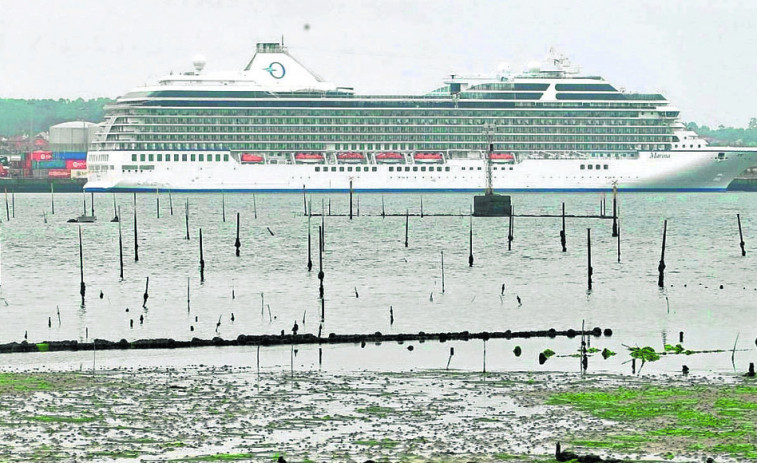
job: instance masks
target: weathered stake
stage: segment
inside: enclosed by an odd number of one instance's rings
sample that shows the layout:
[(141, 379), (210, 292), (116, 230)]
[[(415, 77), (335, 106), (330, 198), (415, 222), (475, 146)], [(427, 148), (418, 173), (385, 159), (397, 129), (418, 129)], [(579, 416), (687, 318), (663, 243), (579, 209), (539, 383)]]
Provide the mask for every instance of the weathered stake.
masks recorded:
[(187, 277), (187, 311), (190, 312), (190, 277)]
[(617, 218), (617, 185), (613, 185), (613, 221), (612, 236), (617, 238), (618, 231)]
[(222, 194), (222, 220), (225, 224), (226, 221), (225, 208), (225, 194)]
[(423, 202), (423, 198), (424, 197), (420, 196), (420, 217), (423, 218), (424, 216)]
[(11, 192), (12, 210), (12, 218), (15, 218), (15, 192)]
[(304, 215), (308, 215), (307, 201), (306, 198), (306, 187), (307, 186), (303, 185), (303, 199)]
[(513, 236), (514, 218), (513, 220), (514, 215), (513, 208), (511, 205), (511, 209), (509, 217), (508, 237), (508, 251), (511, 251), (511, 245), (514, 238)]
[(200, 262), (200, 282), (203, 283), (204, 281), (204, 272), (205, 264), (203, 252), (203, 247), (202, 230), (200, 227), (199, 232), (199, 240)]
[(256, 199), (256, 197), (254, 193), (253, 194), (253, 206), (254, 218), (257, 219)]
[(740, 239), (740, 245), (742, 256), (746, 256), (745, 246), (745, 242), (744, 242), (741, 223), (740, 218), (740, 214), (737, 214), (737, 218), (739, 231)]
[(185, 204), (185, 216), (186, 234), (185, 238), (186, 240), (190, 240), (189, 227), (189, 210), (188, 199), (187, 197)]
[(138, 230), (137, 213), (136, 192), (133, 196), (133, 200), (134, 228), (134, 242), (135, 262), (139, 261), (138, 250)]
[[(119, 220), (118, 224), (119, 236), (119, 253), (120, 275), (120, 279), (123, 280), (124, 276), (123, 269), (124, 265), (123, 264), (123, 249), (122, 230), (121, 223)], [(120, 211), (117, 212), (116, 216), (120, 216)]]
[(444, 268), (443, 249), (441, 252), (441, 282), (442, 292), (444, 295), (445, 289), (445, 279)]
[(53, 216), (55, 213), (54, 191), (54, 183), (51, 182), (50, 186), (51, 190), (51, 212)]
[(562, 248), (562, 252), (566, 252), (567, 251), (566, 244), (566, 234), (565, 213), (565, 204), (563, 201), (562, 206), (562, 229), (560, 233), (560, 239)]
[(353, 183), (352, 179), (350, 179), (349, 186), (349, 219), (352, 220), (353, 216)]
[(621, 229), (620, 220), (618, 220), (618, 225), (617, 232), (618, 230), (617, 237), (617, 261), (620, 262), (621, 260)]
[(323, 300), (324, 294), (323, 280), (325, 275), (323, 269), (323, 238), (322, 229), (323, 228), (319, 227), (319, 270), (318, 277), (320, 282), (319, 287), (319, 296), (321, 300)]
[(473, 266), (474, 259), (473, 254), (473, 244), (472, 223), (472, 214), (469, 219), (469, 260), (468, 258), (469, 267)]
[(169, 207), (170, 215), (173, 216), (173, 212), (172, 199), (171, 191), (169, 189), (168, 193), (169, 199)]
[(113, 222), (120, 222), (120, 212), (118, 211), (118, 207), (116, 203), (116, 199), (115, 192), (112, 197), (113, 199), (113, 206), (114, 218), (110, 221)]
[(386, 214), (385, 213), (384, 197), (382, 193), (381, 199), (382, 209), (381, 215), (383, 219), (384, 218)]
[(10, 221), (10, 214), (9, 205), (8, 201), (7, 188), (5, 188), (5, 199), (6, 213), (6, 217), (7, 221)]
[(407, 249), (408, 245), (408, 239), (409, 219), (409, 210), (406, 210), (406, 214), (405, 233), (405, 238), (404, 245)]
[(160, 219), (160, 206), (159, 189), (156, 188), (156, 218)]
[(81, 227), (80, 225), (78, 230), (79, 238), (79, 246), (80, 268), (80, 293), (82, 300), (82, 306), (84, 306), (85, 300), (85, 296), (86, 288), (84, 280), (83, 269), (83, 253), (82, 236)]
[(240, 249), (241, 245), (240, 238), (240, 214), (238, 211), (237, 215), (236, 232), (236, 237), (235, 244), (236, 252), (235, 250), (236, 257), (240, 257)]
[(94, 192), (91, 192), (91, 214), (94, 218), (95, 215), (94, 202)]
[(667, 220), (664, 220), (664, 227), (662, 245), (660, 262), (658, 266), (659, 277), (658, 278), (658, 287), (663, 288), (664, 286), (664, 271), (666, 267), (664, 259), (665, 255), (666, 236), (667, 224)]
[(590, 228), (587, 228), (587, 255), (588, 263), (587, 270), (588, 290), (591, 291), (592, 289), (592, 281), (593, 269), (591, 263), (591, 247)]
[(309, 273), (312, 269), (311, 246), (311, 220), (309, 215), (308, 217), (308, 253), (307, 268)]
[(149, 297), (148, 291), (149, 289), (149, 277), (146, 277), (146, 282), (145, 291), (143, 295), (143, 308), (146, 308), (146, 304)]

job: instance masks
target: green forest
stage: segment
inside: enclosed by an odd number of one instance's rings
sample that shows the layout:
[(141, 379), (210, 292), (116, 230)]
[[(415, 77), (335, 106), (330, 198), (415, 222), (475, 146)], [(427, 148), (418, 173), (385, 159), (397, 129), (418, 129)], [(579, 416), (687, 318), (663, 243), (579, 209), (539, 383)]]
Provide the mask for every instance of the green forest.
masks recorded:
[(104, 120), (104, 106), (114, 100), (103, 98), (85, 100), (80, 98), (75, 100), (61, 99), (56, 100), (50, 99), (0, 99), (0, 136), (9, 136), (29, 134), (30, 130), (34, 134), (48, 130), (50, 126), (63, 122), (82, 120), (98, 123)]
[[(29, 100), (23, 99), (0, 99), (0, 136), (10, 136), (28, 134), (31, 130), (34, 134), (48, 130), (50, 126), (63, 122), (81, 120), (98, 123), (104, 120), (104, 106), (115, 101), (107, 98), (101, 98), (85, 100), (80, 98), (75, 100), (61, 99), (56, 100), (50, 99)], [(757, 118), (751, 118), (746, 128), (723, 127), (711, 128), (705, 125), (699, 126), (693, 122), (688, 123), (687, 127), (710, 140), (712, 145), (751, 146), (757, 146)]]

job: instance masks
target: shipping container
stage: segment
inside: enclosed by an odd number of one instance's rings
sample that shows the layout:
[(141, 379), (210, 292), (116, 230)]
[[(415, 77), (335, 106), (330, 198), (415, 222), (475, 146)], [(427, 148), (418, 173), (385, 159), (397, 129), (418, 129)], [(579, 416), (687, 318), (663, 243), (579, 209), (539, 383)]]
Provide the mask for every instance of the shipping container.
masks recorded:
[(65, 161), (65, 168), (70, 170), (75, 169), (87, 169), (87, 164), (86, 160), (76, 160), (70, 159)]
[(52, 160), (53, 158), (53, 153), (49, 151), (43, 151), (39, 150), (41, 151), (35, 151), (31, 152), (30, 157), (31, 161), (41, 161)]
[(61, 160), (50, 160), (46, 161), (32, 161), (32, 167), (38, 169), (62, 169), (66, 168), (67, 161)]
[(70, 178), (71, 174), (69, 170), (65, 169), (55, 169), (51, 170), (48, 170), (48, 177), (51, 178)]
[(53, 158), (59, 160), (86, 160), (87, 152), (73, 152), (75, 151), (69, 152), (64, 151), (62, 152), (53, 152)]

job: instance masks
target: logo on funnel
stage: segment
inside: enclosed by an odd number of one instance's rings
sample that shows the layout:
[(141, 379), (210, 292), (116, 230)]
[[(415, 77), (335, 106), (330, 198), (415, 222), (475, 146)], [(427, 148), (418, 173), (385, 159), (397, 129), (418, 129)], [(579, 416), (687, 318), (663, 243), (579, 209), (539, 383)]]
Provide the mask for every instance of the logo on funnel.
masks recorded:
[(269, 66), (262, 69), (269, 73), (272, 77), (276, 79), (280, 79), (284, 77), (286, 72), (284, 67), (281, 63), (277, 62), (272, 62)]

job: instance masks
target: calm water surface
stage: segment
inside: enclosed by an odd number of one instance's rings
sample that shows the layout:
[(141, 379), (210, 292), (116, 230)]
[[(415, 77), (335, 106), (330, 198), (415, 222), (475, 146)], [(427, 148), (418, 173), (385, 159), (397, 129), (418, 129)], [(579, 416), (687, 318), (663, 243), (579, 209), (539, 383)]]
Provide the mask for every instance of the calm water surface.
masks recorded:
[[(753, 263), (757, 250), (757, 195), (746, 193), (694, 194), (620, 194), (622, 236), (620, 264), (611, 220), (567, 219), (567, 253), (560, 252), (560, 218), (515, 218), (513, 250), (507, 251), (507, 218), (473, 218), (474, 267), (468, 267), (469, 217), (410, 217), (409, 248), (404, 247), (405, 217), (380, 217), (382, 195), (359, 194), (360, 218), (325, 216), (326, 240), (324, 257), (326, 312), (322, 333), (343, 333), (525, 330), (554, 328), (611, 327), (614, 337), (593, 339), (594, 347), (607, 347), (620, 354), (608, 360), (592, 359), (590, 370), (629, 371), (626, 345), (649, 345), (661, 350), (663, 342), (677, 344), (679, 331), (685, 331), (684, 346), (689, 349), (731, 349), (738, 334), (738, 347), (749, 351), (736, 353), (737, 369), (754, 360), (757, 332), (757, 272)], [(108, 222), (113, 216), (113, 195), (95, 194), (96, 223), (82, 225), (87, 302), (82, 307), (79, 292), (78, 225), (65, 223), (82, 212), (82, 195), (55, 195), (55, 215), (50, 214), (50, 194), (28, 194), (15, 196), (15, 219), (1, 221), (0, 342), (21, 341), (26, 331), (30, 341), (100, 338), (113, 340), (167, 337), (178, 339), (221, 337), (289, 331), (296, 319), (302, 332), (318, 333), (319, 321), (317, 240), (320, 217), (311, 218), (314, 271), (307, 272), (308, 218), (303, 215), (303, 195), (255, 195), (258, 218), (254, 218), (252, 194), (172, 194), (173, 216), (170, 212), (168, 195), (160, 194), (160, 219), (156, 215), (156, 195), (137, 195), (139, 262), (134, 261), (134, 214), (131, 194), (115, 195), (122, 214), (125, 278), (119, 279), (118, 224)], [(441, 344), (426, 343), (409, 352), (406, 345), (328, 346), (324, 363), (331, 368), (436, 368), (445, 366), (450, 345), (457, 349), (452, 367), (481, 369), (483, 361), (483, 342)], [(540, 367), (535, 359), (547, 346), (562, 355), (576, 352), (578, 339), (488, 341), (487, 369), (576, 370), (577, 358), (553, 358)], [(229, 363), (244, 365), (251, 361), (249, 347), (161, 352), (111, 352), (103, 356), (105, 364)], [(568, 214), (598, 214), (600, 194), (515, 194), (512, 200), (518, 214), (558, 213), (564, 200)], [(733, 371), (729, 353), (668, 357), (645, 369), (676, 372), (684, 362), (694, 370)], [(424, 194), (424, 213), (468, 213), (472, 199), (470, 194)], [(20, 365), (91, 361), (91, 353), (52, 353), (3, 356), (3, 362)], [(387, 213), (420, 213), (420, 194), (383, 195)], [(334, 215), (348, 212), (348, 195), (309, 195), (314, 213), (330, 207)], [(666, 289), (656, 287), (663, 220), (668, 219)], [(265, 363), (290, 365), (290, 347), (266, 348)], [(587, 227), (592, 237), (593, 292), (586, 292)], [(317, 346), (300, 347), (297, 364), (317, 367)], [(199, 283), (199, 228), (204, 233), (205, 283)], [(736, 213), (741, 214), (748, 256), (740, 254)], [(234, 255), (237, 211), (241, 216), (241, 258)], [(184, 205), (188, 198), (190, 240), (185, 240)], [(150, 277), (147, 308), (141, 308), (146, 278)], [(441, 251), (444, 255), (445, 293), (441, 291)], [(525, 355), (516, 359), (511, 352), (515, 345), (522, 345)], [(187, 277), (192, 305), (187, 310)], [(225, 199), (226, 223), (222, 219), (222, 203)], [(394, 313), (394, 325), (389, 322), (390, 305)]]

